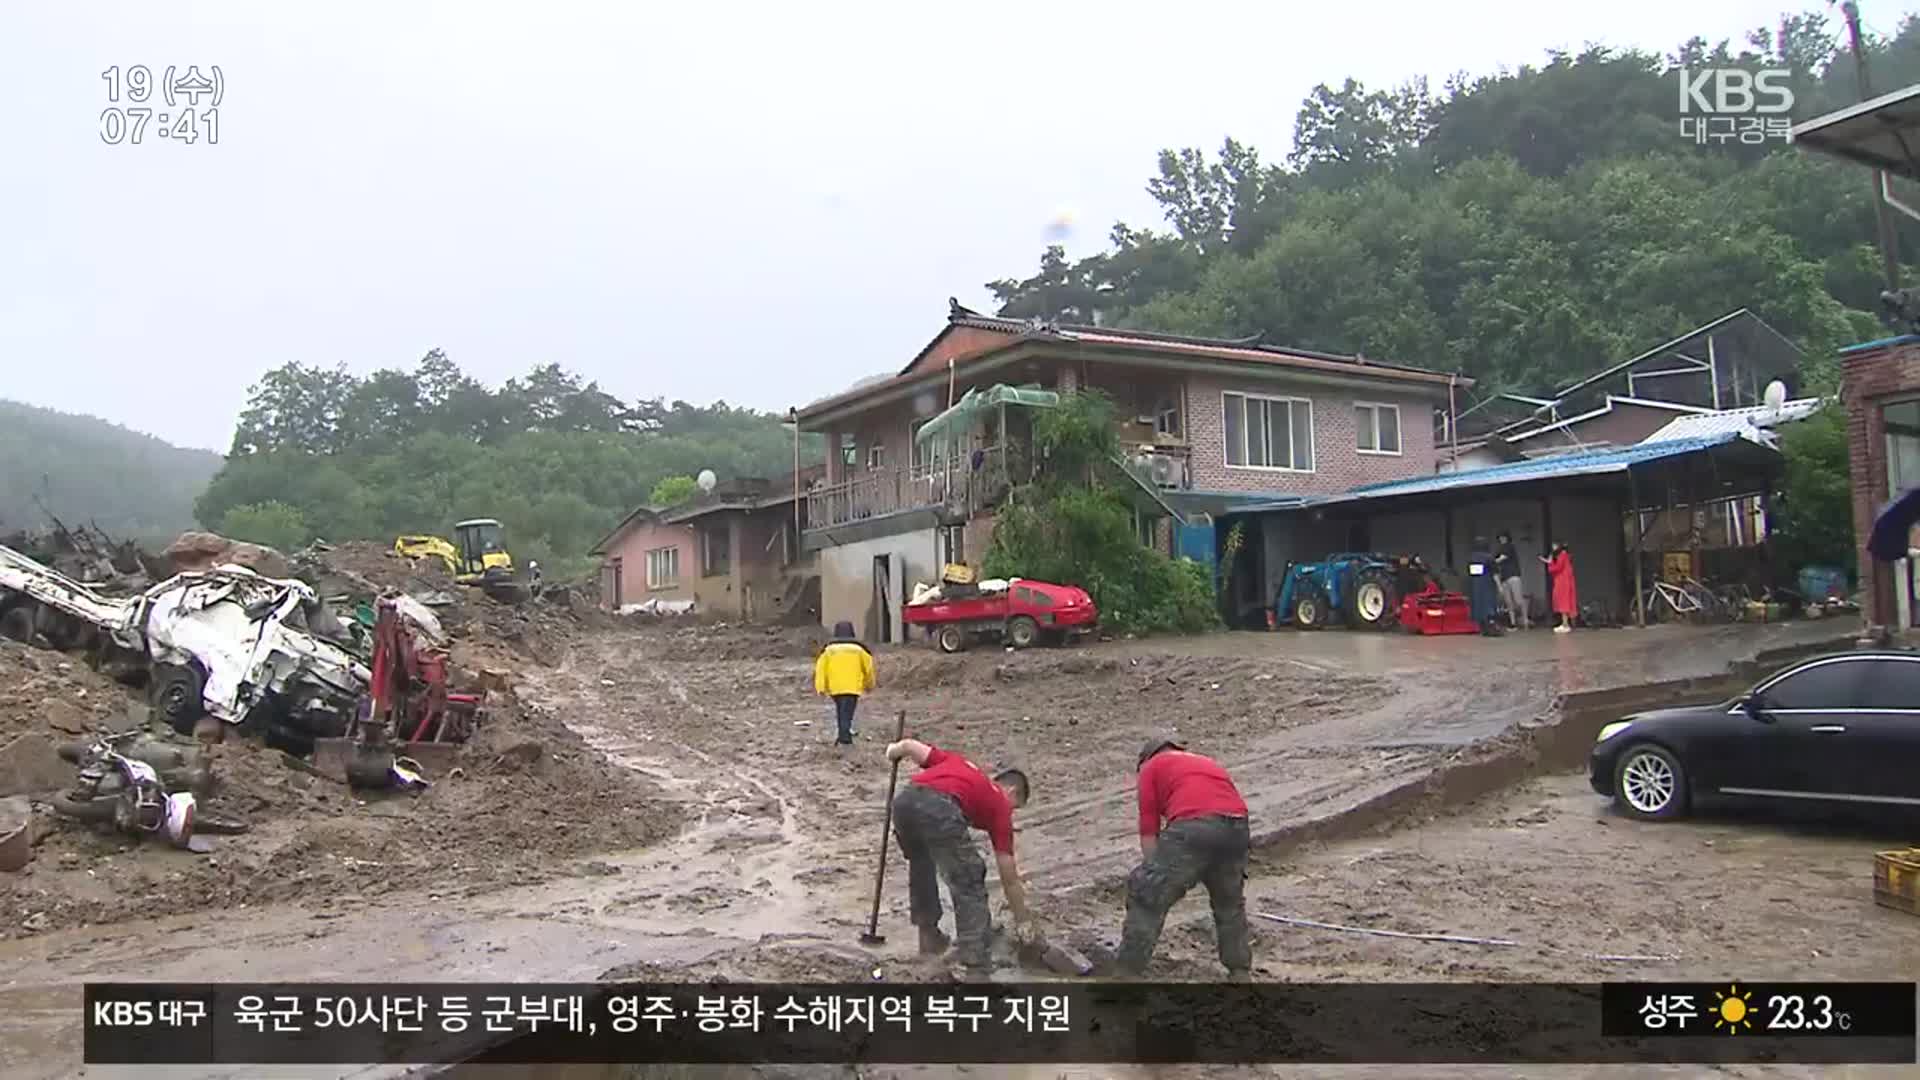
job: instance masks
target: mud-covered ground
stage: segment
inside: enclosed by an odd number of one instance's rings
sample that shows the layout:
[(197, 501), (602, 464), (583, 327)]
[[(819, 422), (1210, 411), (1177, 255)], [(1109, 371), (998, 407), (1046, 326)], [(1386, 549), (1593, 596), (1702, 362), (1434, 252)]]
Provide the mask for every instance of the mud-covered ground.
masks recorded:
[[(1513, 938), (1525, 948), (1442, 945), (1255, 922), (1258, 978), (1290, 980), (1689, 977), (1897, 978), (1919, 969), (1920, 922), (1871, 905), (1870, 860), (1888, 836), (1735, 817), (1655, 827), (1615, 818), (1577, 775), (1548, 770), (1528, 732), (1553, 722), (1559, 693), (1712, 671), (1755, 649), (1812, 640), (1790, 627), (1443, 640), (1344, 635), (1237, 635), (944, 656), (920, 646), (879, 649), (880, 689), (862, 704), (854, 748), (832, 746), (832, 710), (810, 687), (817, 631), (597, 620), (481, 609), (466, 624), (457, 662), (511, 671), (521, 707), (470, 755), (462, 776), (418, 797), (342, 803), (280, 771), (240, 769), (266, 800), (253, 833), (219, 840), (218, 860), (57, 833), (0, 901), (27, 905), (38, 887), (73, 904), (60, 921), (1, 947), (0, 1017), (23, 1036), (0, 1069), (72, 1058), (68, 989), (139, 964), (146, 978), (572, 979), (593, 978), (921, 979), (937, 970), (914, 957), (900, 856), (889, 850), (879, 949), (862, 947), (888, 778), (881, 752), (903, 710), (909, 733), (991, 764), (1020, 764), (1034, 780), (1035, 800), (1018, 818), (1020, 865), (1053, 934), (1083, 947), (1111, 943), (1122, 917), (1119, 884), (1136, 857), (1131, 762), (1144, 734), (1168, 728), (1233, 768), (1268, 847), (1252, 869), (1251, 910), (1359, 926)], [(1206, 900), (1195, 894), (1173, 912), (1152, 974), (1194, 980), (1216, 975)], [(113, 693), (52, 653), (33, 653), (36, 694), (59, 680), (59, 697)], [(532, 768), (514, 768), (495, 738), (536, 737), (548, 750)], [(1597, 953), (1676, 956), (1634, 966), (1592, 958)], [(264, 767), (249, 747), (220, 751)]]

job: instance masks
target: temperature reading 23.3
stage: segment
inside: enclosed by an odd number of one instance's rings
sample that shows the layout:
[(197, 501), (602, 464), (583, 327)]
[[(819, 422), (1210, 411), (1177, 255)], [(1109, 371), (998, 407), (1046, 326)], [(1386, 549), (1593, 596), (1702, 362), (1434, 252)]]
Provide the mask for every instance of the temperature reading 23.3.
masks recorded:
[(1851, 1019), (1848, 1013), (1835, 1011), (1832, 999), (1822, 993), (1809, 999), (1799, 994), (1773, 994), (1767, 1000), (1769, 1014), (1765, 1028), (1770, 1031), (1848, 1031), (1851, 1027)]

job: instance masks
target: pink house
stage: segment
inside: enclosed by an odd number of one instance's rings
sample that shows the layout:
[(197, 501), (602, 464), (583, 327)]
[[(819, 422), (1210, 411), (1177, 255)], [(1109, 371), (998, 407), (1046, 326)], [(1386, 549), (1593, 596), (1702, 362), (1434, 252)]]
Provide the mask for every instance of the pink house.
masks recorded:
[[(796, 507), (796, 477), (792, 473), (774, 479), (738, 478), (722, 483), (711, 492), (667, 509), (643, 506), (632, 512), (591, 551), (601, 558), (601, 607), (618, 612), (655, 600), (674, 606), (691, 601), (698, 611), (736, 619), (754, 620), (789, 617), (798, 606), (817, 616), (817, 574), (814, 557), (800, 546), (805, 506)], [(797, 483), (801, 490), (822, 478), (823, 466), (813, 466), (801, 470)]]

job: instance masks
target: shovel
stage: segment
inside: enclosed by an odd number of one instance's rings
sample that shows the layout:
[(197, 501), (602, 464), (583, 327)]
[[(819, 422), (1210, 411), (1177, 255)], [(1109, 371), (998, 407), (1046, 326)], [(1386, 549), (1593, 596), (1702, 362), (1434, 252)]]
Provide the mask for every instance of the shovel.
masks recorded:
[[(901, 761), (895, 759), (892, 764), (883, 820), (883, 829), (878, 861), (869, 926), (859, 937), (862, 945), (873, 946), (884, 945), (886, 937), (877, 932), (877, 927), (891, 826), (892, 811)], [(897, 716), (895, 743), (904, 738), (906, 712), (902, 709)]]

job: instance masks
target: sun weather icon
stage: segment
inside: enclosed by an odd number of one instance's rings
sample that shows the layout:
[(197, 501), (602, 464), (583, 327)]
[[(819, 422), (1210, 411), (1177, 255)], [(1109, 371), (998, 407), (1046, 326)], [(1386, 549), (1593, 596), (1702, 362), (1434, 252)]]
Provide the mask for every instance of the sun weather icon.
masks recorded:
[(1716, 1017), (1714, 1024), (1716, 1031), (1724, 1028), (1729, 1035), (1737, 1034), (1742, 1029), (1751, 1030), (1750, 1008), (1751, 990), (1742, 993), (1736, 984), (1730, 984), (1727, 993), (1714, 992), (1718, 1002), (1714, 1010)]

